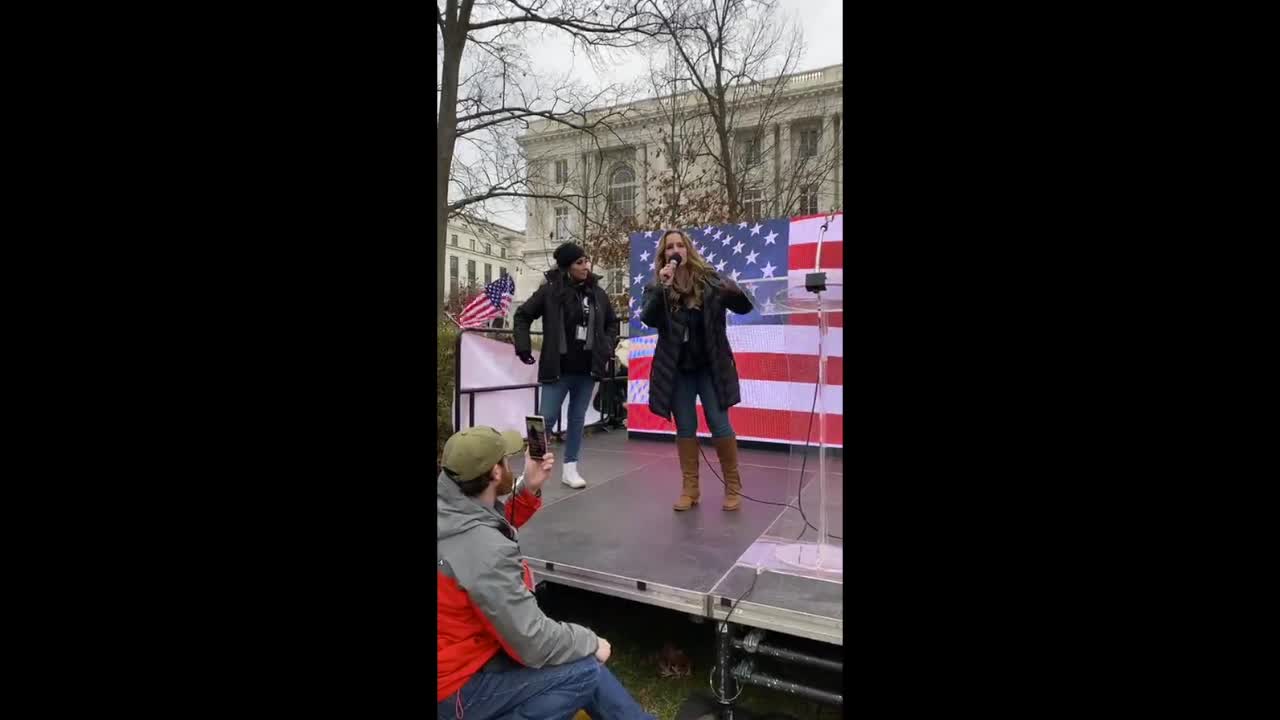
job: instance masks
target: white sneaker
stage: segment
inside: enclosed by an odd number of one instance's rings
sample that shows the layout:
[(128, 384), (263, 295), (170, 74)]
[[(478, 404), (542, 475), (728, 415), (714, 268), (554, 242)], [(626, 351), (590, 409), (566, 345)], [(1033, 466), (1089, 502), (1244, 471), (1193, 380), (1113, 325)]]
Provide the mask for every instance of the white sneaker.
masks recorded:
[(577, 462), (564, 463), (562, 475), (562, 482), (571, 488), (580, 489), (586, 486), (586, 481), (578, 474), (577, 467)]

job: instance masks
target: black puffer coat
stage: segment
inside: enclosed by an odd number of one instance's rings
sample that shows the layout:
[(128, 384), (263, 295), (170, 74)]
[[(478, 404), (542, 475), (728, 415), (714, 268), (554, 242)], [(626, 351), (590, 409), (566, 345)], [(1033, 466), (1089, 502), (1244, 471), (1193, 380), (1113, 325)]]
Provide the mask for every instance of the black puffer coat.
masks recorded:
[[(727, 338), (725, 310), (744, 315), (752, 311), (752, 302), (733, 281), (713, 273), (703, 288), (702, 308), (706, 355), (711, 360), (710, 369), (717, 398), (722, 408), (726, 409), (741, 402), (739, 382), (735, 360)], [(645, 288), (640, 319), (646, 325), (659, 331), (650, 377), (649, 407), (658, 417), (671, 417), (680, 344), (685, 332), (685, 326), (678, 313), (670, 314), (665, 299), (665, 290), (655, 282)]]
[[(518, 308), (514, 316), (514, 344), (516, 354), (531, 353), (530, 326), (535, 319), (542, 318), (543, 342), (538, 371), (539, 383), (553, 383), (560, 379), (561, 345), (565, 337), (563, 299), (572, 289), (566, 287), (567, 277), (564, 270), (552, 269), (546, 273), (546, 280), (529, 299)], [(616, 348), (618, 340), (618, 321), (607, 295), (599, 285), (600, 276), (592, 274), (586, 281), (589, 285), (591, 308), (589, 320), (592, 326), (591, 375), (597, 379), (606, 378), (606, 367)]]

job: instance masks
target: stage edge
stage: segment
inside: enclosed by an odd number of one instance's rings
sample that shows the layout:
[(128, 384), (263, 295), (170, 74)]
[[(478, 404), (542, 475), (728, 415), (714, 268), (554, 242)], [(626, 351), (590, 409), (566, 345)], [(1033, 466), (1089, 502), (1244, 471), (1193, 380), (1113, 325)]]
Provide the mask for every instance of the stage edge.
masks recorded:
[[(697, 616), (709, 617), (717, 621), (725, 619), (729, 612), (721, 596), (682, 589), (561, 564), (530, 557), (528, 561), (536, 582), (546, 581), (665, 608)], [(843, 646), (843, 620), (743, 601), (733, 613), (732, 623)], [(727, 598), (731, 604), (736, 598)]]

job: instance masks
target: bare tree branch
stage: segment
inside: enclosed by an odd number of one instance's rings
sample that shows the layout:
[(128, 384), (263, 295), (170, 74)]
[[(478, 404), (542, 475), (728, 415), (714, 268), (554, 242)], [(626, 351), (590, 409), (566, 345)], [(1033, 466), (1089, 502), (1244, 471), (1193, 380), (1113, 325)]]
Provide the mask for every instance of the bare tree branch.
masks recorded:
[[(752, 179), (778, 151), (767, 142), (766, 129), (783, 109), (782, 96), (787, 74), (796, 67), (803, 47), (798, 33), (779, 20), (775, 0), (646, 0), (646, 8), (663, 27), (663, 40), (681, 61), (695, 92), (700, 94), (714, 129), (713, 137), (701, 138), (708, 156), (719, 170), (730, 221), (735, 221), (743, 210), (743, 199)], [(739, 116), (744, 113), (751, 119), (744, 128)], [(750, 151), (741, 153), (736, 146), (744, 143)], [(784, 47), (784, 37), (792, 38)], [(773, 81), (758, 80), (773, 76)]]
[(558, 11), (552, 14), (542, 14), (538, 10), (549, 3), (522, 3), (517, 0), (507, 0), (508, 4), (525, 14), (499, 18), (471, 24), (470, 29), (477, 30), (516, 24), (540, 24), (555, 27), (571, 34), (575, 39), (596, 45), (608, 45), (614, 47), (632, 47), (657, 30), (647, 13), (640, 12), (639, 6), (628, 7), (621, 5), (611, 8), (612, 14), (608, 19), (592, 20), (606, 3), (588, 3), (568, 1), (560, 3)]
[[(643, 9), (643, 0), (445, 0), (443, 11), (437, 2), (437, 23), (441, 40), (441, 76), (438, 82), (437, 146), (440, 153), (436, 205), (437, 260), (442, 279), (437, 308), (443, 308), (444, 251), (449, 216), (463, 217), (483, 207), (485, 201), (515, 198), (538, 199), (550, 196), (578, 207), (584, 216), (592, 199), (589, 192), (548, 194), (537, 189), (529, 162), (517, 149), (516, 134), (529, 129), (531, 122), (545, 122), (586, 133), (617, 136), (611, 127), (622, 115), (615, 112), (587, 112), (603, 100), (621, 105), (622, 95), (613, 88), (590, 94), (567, 79), (550, 80), (551, 92), (544, 92), (523, 51), (530, 28), (546, 28), (571, 37), (573, 52), (583, 51), (593, 64), (600, 62), (603, 51), (634, 47), (660, 29)], [(477, 156), (454, 162), (460, 140), (463, 151)]]

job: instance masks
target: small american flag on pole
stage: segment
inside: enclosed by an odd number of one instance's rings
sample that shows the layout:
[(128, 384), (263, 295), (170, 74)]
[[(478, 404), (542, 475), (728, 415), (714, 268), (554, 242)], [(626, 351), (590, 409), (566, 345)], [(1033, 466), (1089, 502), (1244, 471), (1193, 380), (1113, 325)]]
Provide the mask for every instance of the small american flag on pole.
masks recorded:
[(468, 304), (459, 316), (457, 322), (461, 328), (479, 327), (495, 318), (505, 316), (513, 300), (515, 288), (514, 278), (510, 275), (505, 275), (486, 285), (484, 291)]

